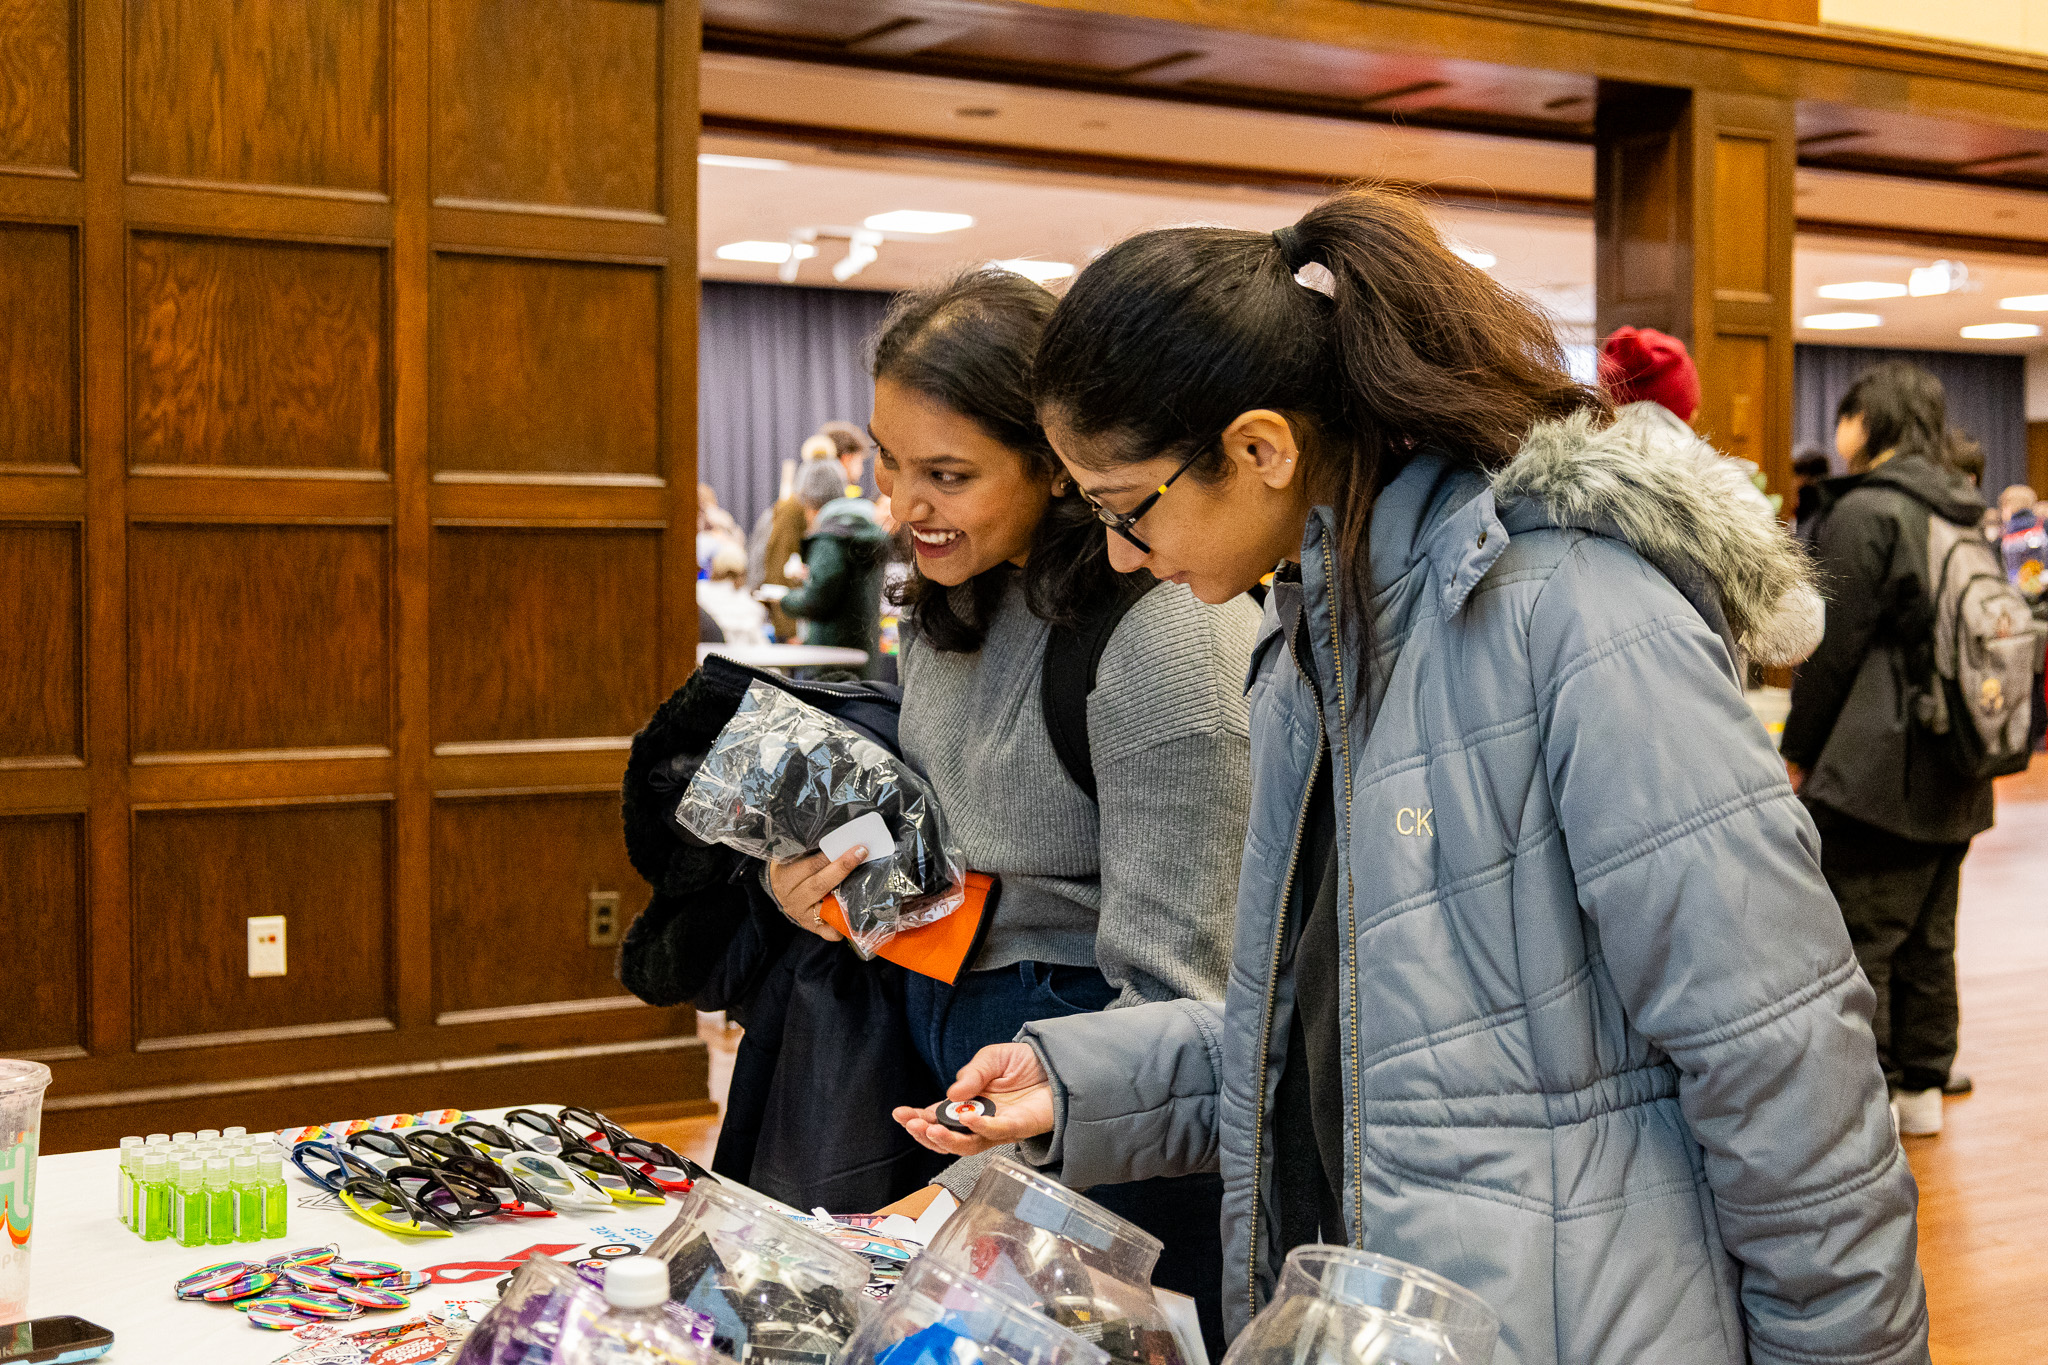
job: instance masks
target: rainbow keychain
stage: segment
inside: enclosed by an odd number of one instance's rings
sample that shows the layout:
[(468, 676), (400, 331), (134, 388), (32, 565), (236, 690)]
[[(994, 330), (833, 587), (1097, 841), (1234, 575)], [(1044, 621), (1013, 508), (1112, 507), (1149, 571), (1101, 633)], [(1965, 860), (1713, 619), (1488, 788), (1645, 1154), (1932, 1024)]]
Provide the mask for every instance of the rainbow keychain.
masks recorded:
[(176, 1294), (180, 1299), (233, 1305), (254, 1328), (283, 1332), (318, 1322), (352, 1320), (367, 1311), (387, 1311), (410, 1307), (409, 1294), (429, 1286), (432, 1278), (385, 1261), (344, 1259), (333, 1244), (289, 1251), (262, 1263), (231, 1261), (205, 1267), (177, 1281)]

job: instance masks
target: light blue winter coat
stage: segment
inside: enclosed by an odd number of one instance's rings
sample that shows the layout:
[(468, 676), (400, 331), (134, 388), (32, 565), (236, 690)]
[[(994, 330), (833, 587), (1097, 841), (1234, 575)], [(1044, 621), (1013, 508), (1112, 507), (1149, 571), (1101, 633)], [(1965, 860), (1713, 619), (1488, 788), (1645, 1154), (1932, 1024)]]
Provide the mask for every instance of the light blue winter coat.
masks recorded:
[[(1915, 1186), (1893, 1133), (1868, 1021), (1873, 1001), (1818, 865), (1818, 838), (1738, 685), (1731, 658), (1739, 644), (1764, 663), (1796, 657), (1817, 638), (1817, 602), (1784, 530), (1731, 495), (1727, 465), (1702, 444), (1626, 420), (1600, 432), (1583, 419), (1538, 428), (1515, 461), (1492, 481), (1424, 454), (1380, 497), (1371, 526), (1375, 665), (1363, 699), (1357, 636), (1333, 606), (1332, 515), (1318, 508), (1304, 537), (1299, 594), (1275, 593), (1252, 672), (1254, 793), (1226, 1009), (1178, 1002), (1033, 1025), (1027, 1032), (1054, 1077), (1059, 1129), (1027, 1153), (1077, 1186), (1220, 1165), (1225, 1177), (1225, 1308), (1233, 1335), (1271, 1290), (1281, 1255), (1273, 1211), (1271, 1113), (1294, 1008), (1287, 898), (1303, 804), (1322, 745), (1337, 767), (1346, 1222), (1362, 1245), (1440, 1271), (1488, 1299), (1504, 1321), (1496, 1365), (1880, 1365), (1928, 1360), (1925, 1298), (1915, 1256)], [(1286, 646), (1293, 601), (1303, 602), (1315, 690)]]

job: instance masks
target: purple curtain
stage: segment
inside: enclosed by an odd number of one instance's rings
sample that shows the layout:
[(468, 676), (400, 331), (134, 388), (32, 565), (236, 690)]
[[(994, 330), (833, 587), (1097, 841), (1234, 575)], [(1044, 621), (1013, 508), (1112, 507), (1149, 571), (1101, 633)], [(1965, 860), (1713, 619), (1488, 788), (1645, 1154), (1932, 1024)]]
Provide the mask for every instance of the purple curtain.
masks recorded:
[(1795, 347), (1794, 455), (1810, 446), (1821, 450), (1842, 473), (1833, 443), (1836, 407), (1853, 382), (1868, 369), (1884, 361), (1901, 360), (1921, 366), (1940, 380), (1946, 390), (1948, 422), (1984, 444), (1986, 465), (1982, 489), (1991, 503), (2005, 486), (2027, 481), (2027, 447), (2024, 362), (2023, 356), (1810, 345)]
[[(867, 369), (867, 347), (893, 296), (886, 293), (791, 286), (704, 282), (700, 312), (698, 480), (712, 486), (744, 530), (775, 500), (782, 460), (797, 460), (801, 443), (825, 421), (842, 418), (864, 426), (872, 413), (872, 388)], [(866, 480), (872, 493), (872, 467)]]

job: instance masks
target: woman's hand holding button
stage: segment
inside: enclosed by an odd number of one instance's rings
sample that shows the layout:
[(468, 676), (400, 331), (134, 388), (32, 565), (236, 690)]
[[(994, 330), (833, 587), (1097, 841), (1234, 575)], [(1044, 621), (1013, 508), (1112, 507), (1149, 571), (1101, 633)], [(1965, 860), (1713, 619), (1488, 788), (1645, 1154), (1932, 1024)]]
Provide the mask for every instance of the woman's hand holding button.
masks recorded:
[(823, 853), (814, 853), (801, 858), (769, 862), (768, 867), (768, 886), (783, 914), (799, 927), (829, 942), (839, 942), (844, 936), (822, 921), (822, 903), (868, 855), (865, 846), (855, 846), (834, 859), (827, 859)]
[(946, 1094), (948, 1103), (986, 1097), (996, 1105), (993, 1115), (961, 1112), (956, 1119), (973, 1131), (964, 1134), (939, 1124), (935, 1106), (923, 1109), (897, 1107), (891, 1114), (921, 1145), (946, 1155), (968, 1156), (1053, 1131), (1056, 1119), (1052, 1089), (1034, 1049), (1025, 1043), (1004, 1043), (982, 1048), (960, 1072)]

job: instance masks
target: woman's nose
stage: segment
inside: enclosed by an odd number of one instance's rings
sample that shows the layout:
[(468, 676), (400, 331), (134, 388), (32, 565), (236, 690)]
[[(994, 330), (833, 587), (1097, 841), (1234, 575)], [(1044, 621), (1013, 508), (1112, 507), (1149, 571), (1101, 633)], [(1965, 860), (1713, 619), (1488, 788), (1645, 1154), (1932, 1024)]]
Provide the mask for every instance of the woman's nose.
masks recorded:
[(1114, 531), (1105, 531), (1108, 541), (1108, 557), (1113, 568), (1120, 573), (1132, 573), (1143, 567), (1151, 556)]

